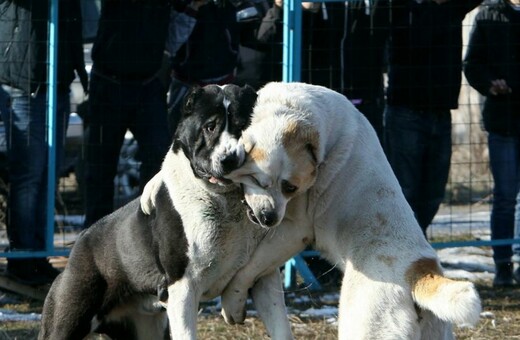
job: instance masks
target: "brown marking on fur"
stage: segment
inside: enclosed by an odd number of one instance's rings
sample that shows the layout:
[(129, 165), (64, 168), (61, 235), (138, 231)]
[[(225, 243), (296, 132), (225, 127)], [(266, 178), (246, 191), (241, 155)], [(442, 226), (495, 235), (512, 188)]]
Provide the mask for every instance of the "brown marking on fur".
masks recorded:
[(378, 255), (377, 257), (380, 261), (385, 263), (388, 267), (393, 267), (394, 264), (397, 259), (396, 257), (387, 255)]
[(317, 131), (309, 125), (295, 120), (288, 122), (283, 132), (282, 143), (287, 154), (293, 165), (293, 171), (288, 181), (299, 188), (298, 192), (304, 191), (314, 184), (317, 174), (317, 165), (315, 157), (315, 150), (317, 150), (319, 142), (319, 135)]
[(254, 147), (248, 154), (252, 161), (259, 162), (266, 159), (266, 151), (263, 149), (258, 147)]
[(435, 295), (441, 285), (450, 280), (442, 276), (441, 270), (436, 260), (431, 258), (422, 258), (411, 264), (406, 273), (406, 280), (409, 284), (414, 294), (423, 298), (427, 298), (433, 295)]
[(303, 239), (302, 237), (302, 243), (306, 245), (310, 245), (311, 243), (311, 239), (310, 241), (308, 237), (304, 237)]
[(317, 150), (319, 143), (319, 135), (317, 131), (309, 125), (293, 120), (288, 122), (283, 132), (282, 143), (286, 150), (288, 150), (291, 148), (304, 146), (310, 143)]

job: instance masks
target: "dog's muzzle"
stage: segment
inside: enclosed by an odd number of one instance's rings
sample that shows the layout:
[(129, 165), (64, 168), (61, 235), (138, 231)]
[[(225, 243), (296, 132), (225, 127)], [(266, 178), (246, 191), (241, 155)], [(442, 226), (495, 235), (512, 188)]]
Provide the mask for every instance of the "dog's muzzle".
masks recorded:
[(247, 215), (251, 222), (252, 222), (260, 226), (265, 228), (269, 228), (277, 224), (277, 216), (276, 212), (271, 211), (263, 210), (260, 212), (259, 216), (256, 215), (253, 210), (247, 203), (245, 199), (241, 202), (247, 206)]
[(244, 161), (243, 157), (239, 157), (236, 153), (232, 153), (225, 156), (221, 161), (221, 167), (224, 174), (228, 174), (232, 171), (237, 169), (241, 166)]

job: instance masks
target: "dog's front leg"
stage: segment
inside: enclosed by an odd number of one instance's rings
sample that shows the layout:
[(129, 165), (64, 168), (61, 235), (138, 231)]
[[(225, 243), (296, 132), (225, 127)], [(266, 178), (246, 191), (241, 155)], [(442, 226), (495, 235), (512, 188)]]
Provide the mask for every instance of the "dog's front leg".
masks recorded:
[(170, 327), (170, 333), (171, 339), (194, 340), (196, 339), (197, 315), (199, 295), (195, 284), (186, 278), (184, 277), (168, 287), (168, 296), (167, 311)]
[(254, 284), (251, 292), (254, 304), (271, 338), (279, 340), (288, 339), (293, 339), (289, 321), (287, 315), (284, 298), (284, 294), (280, 271), (277, 269), (271, 273), (263, 276)]
[(284, 220), (280, 225), (269, 231), (269, 232), (260, 243), (254, 252), (249, 262), (242, 268), (237, 273), (226, 287), (222, 295), (222, 314), (228, 324), (242, 323), (245, 318), (245, 306), (247, 299), (248, 291), (259, 278), (263, 276), (274, 272), (286, 261), (304, 249), (314, 240), (314, 235), (313, 228), (299, 223), (290, 222)]

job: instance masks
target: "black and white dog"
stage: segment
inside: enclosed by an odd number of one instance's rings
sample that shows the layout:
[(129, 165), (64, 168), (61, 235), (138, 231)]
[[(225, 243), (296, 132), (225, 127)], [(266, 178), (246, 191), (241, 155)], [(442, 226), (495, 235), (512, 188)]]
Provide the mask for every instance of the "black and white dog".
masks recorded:
[[(171, 337), (177, 339), (196, 339), (196, 321), (199, 302), (219, 296), (235, 273), (245, 264), (268, 231), (248, 221), (241, 191), (237, 186), (220, 179), (228, 172), (242, 164), (244, 155), (239, 152), (223, 152), (237, 147), (241, 131), (247, 127), (256, 97), (255, 91), (249, 87), (210, 85), (192, 90), (185, 101), (184, 111), (171, 148), (167, 153), (160, 172), (149, 182), (145, 190), (147, 200), (141, 209), (139, 198), (100, 220), (79, 236), (72, 250), (65, 270), (54, 282), (45, 301), (39, 339), (82, 339), (92, 331), (105, 334), (114, 339), (161, 339), (167, 336), (168, 324)], [(292, 338), (286, 313), (280, 276), (276, 271), (259, 280), (252, 289), (252, 297), (271, 337), (278, 339)], [(159, 301), (158, 290), (167, 290), (168, 301)], [(222, 154), (234, 156), (219, 159)]]

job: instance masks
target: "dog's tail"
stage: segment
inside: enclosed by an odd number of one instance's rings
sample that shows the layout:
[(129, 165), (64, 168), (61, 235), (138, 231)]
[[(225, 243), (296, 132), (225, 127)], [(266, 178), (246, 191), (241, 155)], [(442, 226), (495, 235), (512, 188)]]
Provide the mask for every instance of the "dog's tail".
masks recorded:
[(444, 277), (436, 259), (424, 258), (413, 263), (407, 271), (407, 280), (412, 289), (412, 295), (415, 302), (420, 308), (429, 310), (436, 315), (439, 319), (459, 325), (475, 325), (479, 319), (481, 308), (481, 304), (479, 296), (471, 282), (454, 280)]

